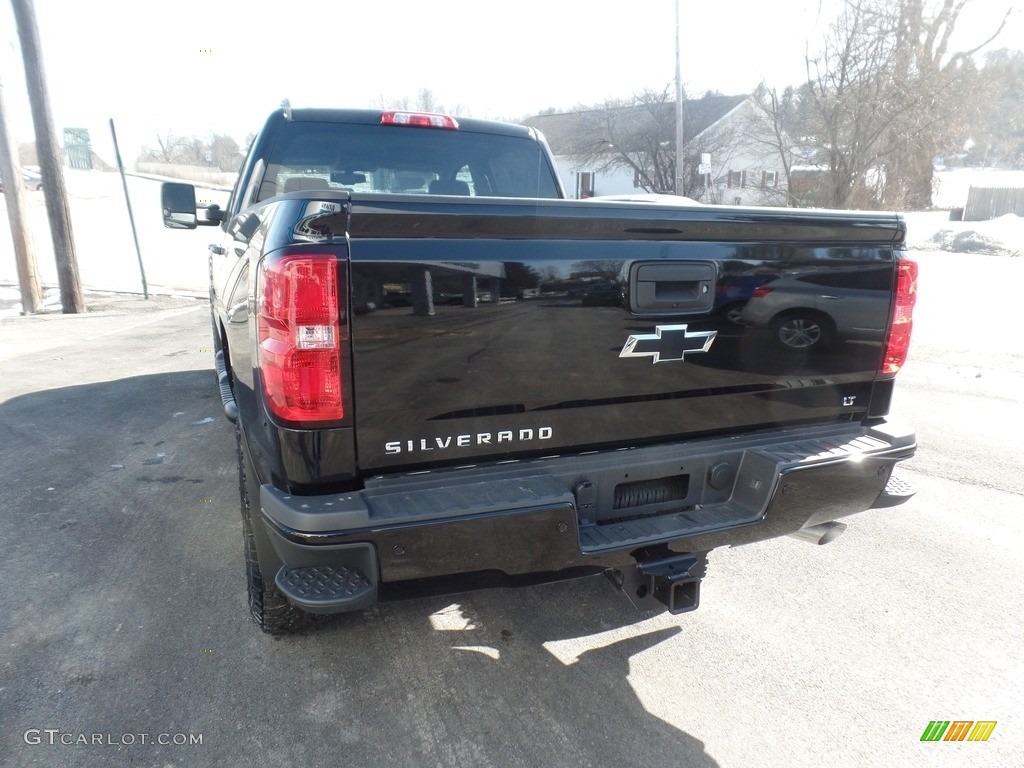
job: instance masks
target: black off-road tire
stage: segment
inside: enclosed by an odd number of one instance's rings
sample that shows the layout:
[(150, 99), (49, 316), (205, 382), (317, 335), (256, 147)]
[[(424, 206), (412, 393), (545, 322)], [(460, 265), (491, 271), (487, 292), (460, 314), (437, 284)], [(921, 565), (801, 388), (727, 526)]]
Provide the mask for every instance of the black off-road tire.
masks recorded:
[(272, 579), (266, 580), (260, 566), (253, 527), (250, 499), (250, 489), (255, 489), (255, 473), (242, 448), (240, 428), (236, 425), (236, 437), (244, 555), (245, 559), (249, 609), (252, 618), (262, 631), (269, 634), (283, 634), (295, 632), (310, 626), (318, 617), (303, 611), (290, 604), (277, 588)]

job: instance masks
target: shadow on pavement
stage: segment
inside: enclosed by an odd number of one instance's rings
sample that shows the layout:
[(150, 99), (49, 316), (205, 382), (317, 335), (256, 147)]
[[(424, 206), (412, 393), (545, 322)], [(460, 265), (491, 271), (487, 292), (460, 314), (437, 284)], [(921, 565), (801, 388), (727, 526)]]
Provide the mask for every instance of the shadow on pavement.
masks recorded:
[[(210, 370), (189, 370), (41, 391), (0, 402), (0, 492), (6, 512), (0, 517), (0, 578), (7, 587), (0, 594), (0, 692), (0, 751), (19, 765), (145, 764), (415, 766), (716, 766), (701, 742), (655, 714), (666, 686), (648, 671), (666, 666), (637, 663), (642, 655), (667, 651), (672, 638), (685, 630), (664, 618), (649, 622), (600, 578), (382, 605), (364, 613), (334, 618), (305, 635), (278, 639), (262, 635), (247, 617), (233, 441)], [(27, 743), (22, 734), (35, 727), (70, 734), (202, 734), (202, 745), (178, 747), (139, 743), (83, 747)], [(685, 724), (687, 704), (698, 705), (695, 692), (672, 690), (662, 713)]]
[[(439, 762), (452, 765), (567, 766), (669, 765), (714, 768), (719, 764), (706, 753), (703, 743), (648, 709), (658, 710), (664, 681), (650, 680), (644, 669), (661, 669), (665, 659), (645, 666), (639, 659), (644, 654), (672, 653), (670, 640), (686, 630), (667, 617), (637, 612), (600, 577), (518, 589), (503, 589), (381, 606), (367, 622), (341, 620), (324, 634), (342, 649), (354, 634), (364, 634), (368, 625), (403, 623), (401, 645), (384, 645), (394, 654), (396, 663), (381, 663), (378, 674), (405, 694), (400, 716), (435, 733)], [(686, 722), (686, 704), (699, 705), (699, 687), (694, 685), (692, 698), (680, 690), (672, 691), (672, 720)]]

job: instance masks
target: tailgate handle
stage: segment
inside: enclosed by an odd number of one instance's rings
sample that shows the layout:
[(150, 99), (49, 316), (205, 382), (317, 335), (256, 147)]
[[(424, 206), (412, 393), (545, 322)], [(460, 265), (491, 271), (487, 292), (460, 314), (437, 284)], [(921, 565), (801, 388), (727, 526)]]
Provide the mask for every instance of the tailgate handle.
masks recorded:
[(631, 308), (634, 312), (652, 314), (696, 314), (710, 312), (714, 305), (716, 268), (712, 262), (688, 262), (680, 263), (662, 262), (634, 264), (631, 270), (630, 289)]

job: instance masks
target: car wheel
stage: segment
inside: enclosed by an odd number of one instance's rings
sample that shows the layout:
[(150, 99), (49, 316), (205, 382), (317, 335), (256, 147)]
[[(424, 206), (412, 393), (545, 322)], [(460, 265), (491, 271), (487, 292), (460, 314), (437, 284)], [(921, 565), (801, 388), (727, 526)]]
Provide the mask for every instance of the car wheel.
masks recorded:
[(824, 319), (816, 315), (787, 315), (773, 321), (772, 330), (773, 337), (784, 347), (791, 350), (802, 351), (824, 348), (830, 344), (832, 337), (831, 327)]
[(240, 428), (236, 425), (235, 431), (242, 521), (243, 545), (246, 570), (249, 610), (253, 619), (263, 632), (270, 634), (281, 634), (293, 632), (307, 627), (318, 618), (291, 605), (273, 583), (273, 577), (266, 579), (260, 564), (253, 525), (250, 499), (258, 493), (254, 469), (243, 448)]

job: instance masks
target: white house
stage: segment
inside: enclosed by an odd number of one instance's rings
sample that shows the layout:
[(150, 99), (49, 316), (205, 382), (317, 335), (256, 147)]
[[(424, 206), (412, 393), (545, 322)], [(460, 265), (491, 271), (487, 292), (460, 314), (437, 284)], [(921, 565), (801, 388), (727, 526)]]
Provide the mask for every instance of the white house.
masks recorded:
[[(785, 168), (767, 130), (765, 119), (750, 96), (709, 95), (699, 99), (686, 101), (684, 110), (685, 164), (689, 177), (684, 182), (684, 192), (689, 197), (712, 204), (749, 205), (787, 205), (788, 200)], [(651, 180), (623, 162), (608, 164), (616, 154), (614, 142), (607, 140), (603, 152), (589, 152), (582, 156), (575, 151), (581, 145), (580, 136), (585, 133), (594, 134), (594, 123), (608, 123), (608, 108), (534, 116), (524, 121), (544, 134), (554, 154), (560, 177), (568, 195), (577, 198), (592, 195), (634, 194), (645, 191), (670, 191), (671, 187), (652, 190)], [(674, 144), (674, 101), (652, 106), (614, 107), (613, 122), (617, 125), (648, 120), (650, 132), (665, 140), (657, 143), (671, 150)], [(667, 152), (656, 161), (674, 163), (674, 152)], [(702, 162), (708, 159), (705, 173), (700, 173)], [(658, 149), (652, 145), (646, 154), (653, 155)]]

